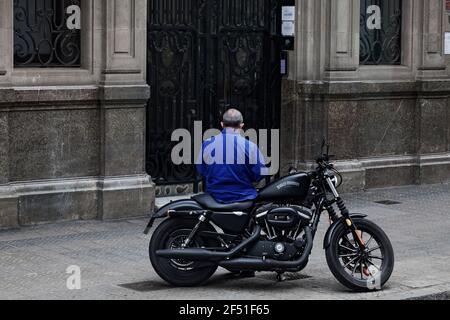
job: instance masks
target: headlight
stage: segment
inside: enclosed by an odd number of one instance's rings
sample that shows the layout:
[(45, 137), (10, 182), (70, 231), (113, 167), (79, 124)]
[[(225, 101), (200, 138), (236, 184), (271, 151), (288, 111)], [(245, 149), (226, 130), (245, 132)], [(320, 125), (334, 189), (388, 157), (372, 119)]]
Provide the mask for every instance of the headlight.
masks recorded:
[(335, 187), (336, 188), (338, 188), (342, 183), (342, 177), (340, 174), (340, 173), (335, 170), (327, 170), (326, 175), (326, 176), (330, 178), (331, 181)]

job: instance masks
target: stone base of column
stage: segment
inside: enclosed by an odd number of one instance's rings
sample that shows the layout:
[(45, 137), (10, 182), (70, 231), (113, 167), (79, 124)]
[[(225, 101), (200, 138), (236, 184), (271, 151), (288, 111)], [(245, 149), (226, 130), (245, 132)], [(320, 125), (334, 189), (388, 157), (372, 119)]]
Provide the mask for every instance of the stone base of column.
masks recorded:
[(155, 198), (155, 186), (148, 175), (143, 175), (143, 176), (123, 178), (108, 178), (100, 181), (99, 186), (99, 218), (104, 220), (128, 218), (149, 215), (154, 208)]
[(18, 217), (18, 199), (16, 194), (12, 190), (9, 186), (0, 186), (0, 230), (5, 229), (17, 228), (19, 226)]
[[(353, 160), (336, 161), (336, 168), (343, 174), (344, 181), (340, 189), (341, 192), (356, 192), (368, 189), (407, 185), (422, 184), (450, 183), (450, 154), (445, 153), (443, 154), (437, 154), (413, 156), (384, 157)], [(301, 170), (309, 171), (315, 168), (315, 162), (299, 163), (297, 167)]]
[(0, 229), (15, 228), (22, 226), (29, 226), (38, 224), (65, 221), (97, 219), (106, 220), (146, 216), (151, 213), (154, 207), (155, 193), (153, 184), (148, 175), (139, 175), (126, 177), (90, 178), (70, 179), (21, 183), (11, 184), (0, 188)]

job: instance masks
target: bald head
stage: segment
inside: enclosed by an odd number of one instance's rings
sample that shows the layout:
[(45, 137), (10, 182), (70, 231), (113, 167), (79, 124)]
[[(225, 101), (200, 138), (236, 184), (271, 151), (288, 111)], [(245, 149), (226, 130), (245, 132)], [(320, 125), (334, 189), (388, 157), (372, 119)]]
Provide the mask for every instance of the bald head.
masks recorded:
[(222, 127), (227, 128), (242, 129), (244, 124), (244, 121), (242, 113), (236, 109), (233, 109), (233, 108), (226, 111), (223, 116)]

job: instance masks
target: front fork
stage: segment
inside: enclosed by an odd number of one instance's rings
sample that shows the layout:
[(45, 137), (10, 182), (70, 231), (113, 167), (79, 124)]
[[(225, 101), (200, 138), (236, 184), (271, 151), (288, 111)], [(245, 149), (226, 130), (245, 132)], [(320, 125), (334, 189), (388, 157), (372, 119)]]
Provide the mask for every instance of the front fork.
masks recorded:
[[(356, 240), (360, 249), (364, 251), (366, 248), (365, 242), (362, 238), (362, 233), (357, 229), (350, 216), (350, 213), (345, 204), (343, 200), (340, 196), (330, 178), (326, 178), (326, 181), (335, 198), (335, 201), (341, 213), (341, 214), (345, 221), (345, 224)], [(325, 209), (327, 210), (332, 220), (335, 220), (337, 217), (337, 215), (332, 205), (333, 204), (328, 204)]]

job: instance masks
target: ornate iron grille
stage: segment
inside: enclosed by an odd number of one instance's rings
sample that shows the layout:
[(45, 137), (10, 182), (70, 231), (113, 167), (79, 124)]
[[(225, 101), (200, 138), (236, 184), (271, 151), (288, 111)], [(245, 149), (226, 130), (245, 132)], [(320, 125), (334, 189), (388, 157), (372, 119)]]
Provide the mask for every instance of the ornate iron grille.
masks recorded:
[[(402, 0), (361, 0), (360, 29), (360, 63), (363, 65), (397, 65), (401, 64), (401, 26), (402, 16), (401, 12), (402, 4)], [(379, 13), (380, 23), (379, 25), (376, 20)], [(375, 8), (372, 6), (377, 6), (379, 9)]]
[(80, 6), (80, 0), (14, 0), (14, 63), (15, 67), (80, 67), (80, 29), (68, 30), (66, 20), (69, 15), (66, 11), (69, 6), (74, 5)]
[(171, 135), (174, 129), (183, 128), (193, 131), (194, 121), (203, 121), (204, 130), (211, 128), (219, 128), (221, 115), (230, 104), (239, 108), (244, 114), (247, 128), (264, 129), (278, 128), (280, 120), (281, 78), (279, 64), (280, 56), (277, 38), (278, 1), (274, 0), (148, 0), (148, 82), (151, 88), (151, 99), (148, 106), (147, 137), (147, 170), (157, 184), (172, 184), (196, 181), (195, 166), (174, 166), (171, 161), (171, 151), (174, 145), (171, 141)]

